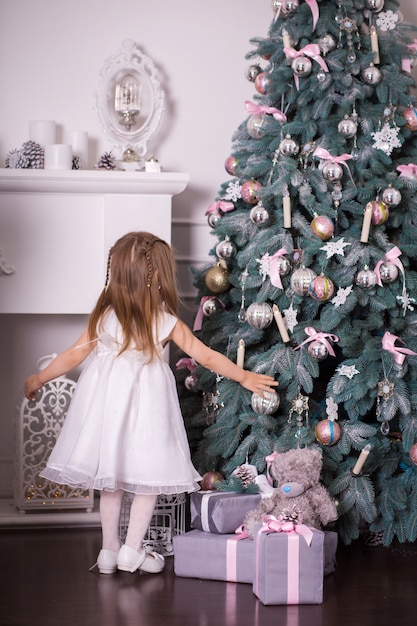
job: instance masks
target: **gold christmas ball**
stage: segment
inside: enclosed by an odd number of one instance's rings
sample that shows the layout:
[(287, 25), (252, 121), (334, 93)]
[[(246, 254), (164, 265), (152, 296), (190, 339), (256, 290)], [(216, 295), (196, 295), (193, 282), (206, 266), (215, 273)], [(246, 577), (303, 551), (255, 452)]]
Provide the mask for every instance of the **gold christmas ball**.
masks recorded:
[(214, 293), (222, 293), (228, 290), (230, 286), (228, 270), (218, 263), (217, 265), (213, 267), (208, 270), (205, 276), (205, 283), (208, 289)]

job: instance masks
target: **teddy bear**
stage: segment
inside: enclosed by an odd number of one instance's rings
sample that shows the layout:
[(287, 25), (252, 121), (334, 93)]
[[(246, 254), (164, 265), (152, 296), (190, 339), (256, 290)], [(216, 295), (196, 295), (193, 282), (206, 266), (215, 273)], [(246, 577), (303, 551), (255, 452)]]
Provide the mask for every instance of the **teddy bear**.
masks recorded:
[(322, 450), (316, 447), (292, 449), (283, 453), (274, 453), (269, 469), (269, 473), (274, 482), (274, 487), (269, 496), (263, 498), (259, 506), (246, 515), (244, 522), (248, 535), (253, 538), (255, 527), (267, 514), (297, 523), (301, 523), (320, 529), (337, 519), (336, 504), (320, 481), (322, 465)]

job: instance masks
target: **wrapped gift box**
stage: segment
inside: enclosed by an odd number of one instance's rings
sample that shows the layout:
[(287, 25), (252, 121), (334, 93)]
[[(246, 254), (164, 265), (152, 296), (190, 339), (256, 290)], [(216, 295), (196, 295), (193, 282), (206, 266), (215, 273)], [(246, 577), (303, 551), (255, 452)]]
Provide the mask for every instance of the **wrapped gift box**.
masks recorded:
[(253, 563), (254, 541), (248, 538), (240, 539), (238, 534), (221, 534), (210, 533), (198, 530), (192, 530), (186, 533), (175, 536), (173, 540), (174, 548), (174, 571), (177, 576), (184, 577), (218, 580), (233, 582), (253, 583)]
[(237, 528), (242, 524), (245, 517), (248, 512), (257, 508), (261, 501), (261, 494), (246, 494), (231, 492), (207, 491), (201, 491), (190, 494), (191, 528), (213, 533), (226, 534), (234, 533)]
[(324, 531), (324, 576), (333, 573), (336, 569), (336, 554), (338, 543), (338, 534), (333, 531)]
[(265, 524), (258, 527), (254, 542), (254, 573), (253, 592), (264, 605), (317, 604), (323, 603), (324, 552), (324, 541), (325, 533), (310, 527), (299, 525), (295, 526), (295, 530), (276, 532), (266, 530)]

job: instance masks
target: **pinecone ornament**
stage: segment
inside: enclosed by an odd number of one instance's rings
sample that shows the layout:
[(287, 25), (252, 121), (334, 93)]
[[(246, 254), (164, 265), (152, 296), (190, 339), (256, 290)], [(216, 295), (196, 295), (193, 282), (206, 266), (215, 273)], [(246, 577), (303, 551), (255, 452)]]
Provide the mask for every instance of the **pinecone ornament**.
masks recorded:
[(296, 506), (292, 505), (294, 506), (284, 508), (281, 513), (279, 517), (281, 521), (286, 521), (294, 523), (294, 524), (301, 523), (300, 515), (300, 511), (298, 510)]
[(18, 165), (20, 160), (20, 150), (16, 149), (12, 149), (6, 156), (5, 161), (5, 168), (12, 168), (14, 169), (20, 167), (22, 166)]
[(253, 466), (248, 464), (244, 464), (239, 466), (234, 470), (233, 474), (239, 478), (243, 482), (244, 487), (248, 487), (251, 484), (255, 483), (255, 479), (257, 474), (256, 468)]
[(110, 152), (104, 152), (100, 157), (96, 164), (95, 163), (95, 168), (99, 169), (112, 170), (116, 169), (116, 162), (114, 155)]
[(26, 160), (28, 164), (26, 167), (33, 169), (44, 169), (44, 149), (37, 143), (31, 140), (30, 140), (23, 143), (21, 150), (21, 154)]
[(72, 170), (79, 170), (81, 169), (80, 162), (80, 157), (75, 155), (72, 159)]

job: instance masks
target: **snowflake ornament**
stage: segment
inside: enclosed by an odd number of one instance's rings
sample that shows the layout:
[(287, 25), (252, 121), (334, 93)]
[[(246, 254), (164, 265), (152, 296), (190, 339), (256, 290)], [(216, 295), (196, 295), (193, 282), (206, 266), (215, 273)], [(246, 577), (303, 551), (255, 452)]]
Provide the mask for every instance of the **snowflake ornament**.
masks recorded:
[(241, 194), (241, 186), (239, 182), (240, 181), (231, 181), (228, 186), (226, 190), (226, 194), (224, 198), (225, 200), (229, 200), (233, 202), (235, 202), (242, 197)]
[(377, 26), (384, 32), (395, 29), (399, 18), (398, 14), (393, 12), (392, 10), (388, 10), (388, 11), (380, 13), (376, 21)]
[(405, 290), (402, 295), (397, 295), (396, 298), (401, 304), (405, 315), (405, 313), (407, 309), (413, 311), (415, 307), (411, 305), (417, 302), (416, 301), (416, 300), (409, 295)]
[(338, 419), (338, 406), (334, 401), (333, 397), (330, 397), (326, 399), (326, 413), (330, 421), (334, 421)]
[(264, 282), (266, 278), (270, 275), (270, 260), (271, 258), (268, 252), (259, 259), (255, 260), (260, 264), (259, 271), (262, 277), (262, 281)]
[(336, 295), (331, 301), (335, 306), (337, 308), (345, 304), (347, 298), (353, 290), (353, 286), (349, 285), (351, 286), (349, 286), (345, 288), (339, 288)]
[(285, 322), (286, 325), (288, 330), (292, 333), (295, 327), (298, 323), (297, 316), (298, 311), (294, 309), (293, 308), (292, 303), (291, 303), (289, 308), (284, 310), (283, 311)]
[(327, 242), (327, 243), (319, 249), (326, 252), (326, 258), (329, 259), (336, 254), (344, 256), (344, 248), (351, 245), (350, 243), (344, 241), (342, 236), (340, 239)]
[(336, 371), (339, 373), (340, 376), (345, 376), (351, 380), (354, 376), (360, 373), (356, 368), (355, 365), (348, 366), (343, 364), (342, 363)]
[(374, 140), (373, 147), (381, 150), (390, 156), (393, 150), (402, 146), (401, 142), (399, 138), (399, 128), (395, 127), (391, 127), (388, 123), (385, 123), (382, 128), (382, 129), (378, 131), (370, 134)]

